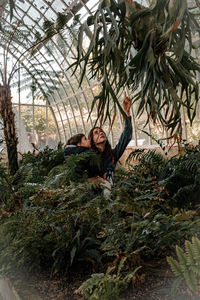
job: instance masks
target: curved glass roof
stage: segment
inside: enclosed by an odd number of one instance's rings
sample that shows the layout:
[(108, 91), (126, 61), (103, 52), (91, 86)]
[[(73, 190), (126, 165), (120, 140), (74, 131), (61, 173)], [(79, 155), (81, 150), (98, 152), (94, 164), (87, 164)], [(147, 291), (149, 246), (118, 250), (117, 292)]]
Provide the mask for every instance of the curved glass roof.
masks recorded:
[[(76, 27), (70, 28), (76, 14), (80, 16), (77, 19), (78, 24), (83, 22), (88, 16), (92, 14), (100, 1), (96, 0), (20, 0), (14, 1), (15, 7), (11, 20), (10, 16), (12, 11), (8, 0), (5, 0), (0, 8), (1, 24), (2, 30), (0, 33), (1, 46), (0, 47), (0, 60), (2, 72), (7, 75), (7, 81), (12, 77), (10, 83), (12, 87), (13, 106), (15, 111), (19, 140), (19, 151), (26, 151), (32, 149), (31, 143), (35, 144), (37, 148), (42, 148), (47, 145), (56, 146), (59, 141), (65, 142), (72, 135), (78, 132), (87, 133), (93, 125), (96, 119), (95, 110), (90, 116), (89, 113), (94, 96), (98, 94), (100, 87), (99, 83), (94, 80), (84, 79), (83, 84), (79, 88), (79, 73), (72, 74), (72, 70), (68, 68), (76, 54), (77, 36)], [(48, 43), (46, 40), (44, 21), (48, 21), (55, 22), (59, 12), (67, 16), (69, 28), (62, 31), (62, 33), (54, 35)], [(145, 122), (146, 117), (145, 115), (137, 119), (133, 118), (134, 134), (132, 144), (136, 146), (145, 145), (155, 143), (141, 131)], [(105, 128), (110, 134), (110, 140), (113, 145), (116, 142), (122, 129), (122, 120), (118, 111), (118, 117), (111, 131), (108, 123), (105, 124)], [(157, 127), (156, 132), (154, 126), (149, 124), (146, 130), (150, 132), (154, 130), (158, 138), (162, 137), (167, 133), (164, 133), (162, 128)], [(185, 136), (190, 137), (199, 136), (199, 126), (196, 126), (196, 133), (192, 134), (191, 130), (186, 125), (185, 130)], [(36, 36), (44, 37), (42, 42), (36, 43)], [(137, 1), (144, 5), (149, 5), (149, 0)], [(87, 47), (87, 38), (85, 38), (85, 43)], [(198, 111), (198, 121), (200, 116)], [(132, 112), (133, 115), (134, 106)]]

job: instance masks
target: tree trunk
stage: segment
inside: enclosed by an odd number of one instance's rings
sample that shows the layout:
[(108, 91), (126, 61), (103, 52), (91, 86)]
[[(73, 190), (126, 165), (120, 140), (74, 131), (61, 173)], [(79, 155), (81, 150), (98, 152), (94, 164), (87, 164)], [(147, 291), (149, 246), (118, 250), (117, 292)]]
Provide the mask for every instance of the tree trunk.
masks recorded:
[(12, 108), (11, 96), (10, 87), (8, 86), (0, 86), (0, 113), (3, 121), (4, 129), (4, 134), (7, 150), (8, 160), (9, 170), (11, 175), (15, 174), (18, 169), (18, 165), (17, 148), (18, 139), (16, 135), (15, 127), (14, 114)]

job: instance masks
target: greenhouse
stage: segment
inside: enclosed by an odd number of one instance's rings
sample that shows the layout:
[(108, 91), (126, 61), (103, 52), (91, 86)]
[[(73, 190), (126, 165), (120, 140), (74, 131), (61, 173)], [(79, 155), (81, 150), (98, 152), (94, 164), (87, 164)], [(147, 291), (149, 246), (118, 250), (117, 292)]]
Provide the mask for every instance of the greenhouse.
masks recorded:
[[(15, 282), (27, 282), (27, 287), (34, 286), (35, 299), (109, 300), (132, 299), (160, 299), (162, 292), (157, 286), (163, 286), (165, 299), (176, 299), (175, 293), (180, 297), (199, 299), (200, 249), (199, 231), (200, 179), (200, 109), (199, 92), (200, 70), (200, 4), (197, 0), (0, 0), (0, 172), (0, 273), (0, 299), (8, 299), (4, 286), (7, 278), (20, 299), (30, 299), (24, 292), (23, 284)], [(81, 134), (81, 140), (74, 142), (77, 134)], [(82, 137), (89, 145), (82, 144)], [(95, 130), (99, 132), (95, 141)]]

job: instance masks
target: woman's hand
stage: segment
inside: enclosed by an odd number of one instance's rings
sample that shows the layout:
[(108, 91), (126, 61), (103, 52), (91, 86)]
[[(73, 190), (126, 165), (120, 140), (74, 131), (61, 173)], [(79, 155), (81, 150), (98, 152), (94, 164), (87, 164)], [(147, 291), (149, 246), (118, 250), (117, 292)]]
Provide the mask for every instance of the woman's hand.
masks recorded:
[(127, 116), (130, 117), (130, 113), (131, 101), (129, 97), (127, 96), (126, 92), (124, 92), (124, 96), (123, 105), (122, 103), (124, 111)]

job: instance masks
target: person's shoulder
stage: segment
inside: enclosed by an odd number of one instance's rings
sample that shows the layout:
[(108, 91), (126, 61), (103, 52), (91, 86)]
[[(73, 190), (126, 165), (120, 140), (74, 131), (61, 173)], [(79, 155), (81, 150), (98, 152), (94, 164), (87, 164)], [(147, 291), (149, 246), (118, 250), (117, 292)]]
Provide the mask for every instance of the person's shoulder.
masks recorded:
[(64, 149), (64, 155), (66, 156), (74, 154), (77, 154), (79, 151), (78, 147), (79, 149), (79, 147), (75, 145), (66, 145)]
[(80, 151), (81, 151), (80, 154), (82, 154), (86, 156), (89, 155), (91, 156), (92, 154), (96, 155), (96, 153), (93, 149), (86, 147), (79, 147), (81, 148)]
[(95, 151), (93, 149), (85, 147), (82, 148), (85, 148), (85, 152), (90, 153), (95, 153)]
[(64, 151), (65, 155), (78, 154), (89, 153), (93, 153), (95, 152), (91, 149), (87, 147), (72, 145), (68, 145), (66, 146)]
[(70, 149), (78, 147), (79, 146), (73, 145), (67, 145), (66, 144), (65, 149)]

